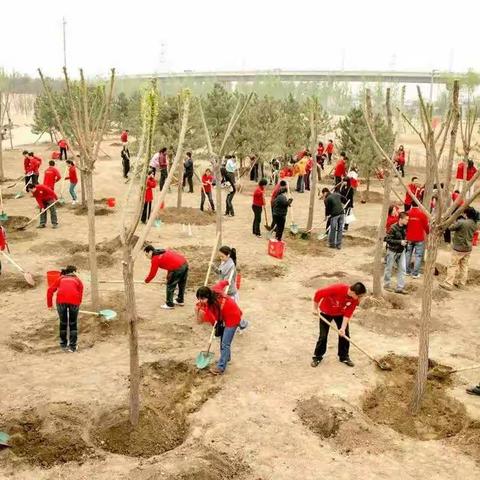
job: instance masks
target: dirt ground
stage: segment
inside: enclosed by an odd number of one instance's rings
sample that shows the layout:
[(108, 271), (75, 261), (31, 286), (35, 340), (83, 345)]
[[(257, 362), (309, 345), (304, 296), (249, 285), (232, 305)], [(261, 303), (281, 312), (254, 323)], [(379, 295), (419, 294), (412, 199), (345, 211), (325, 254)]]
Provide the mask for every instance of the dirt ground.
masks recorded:
[[(194, 194), (184, 194), (184, 213), (175, 223), (176, 188), (168, 196), (160, 228), (153, 228), (147, 240), (155, 246), (173, 248), (186, 253), (192, 267), (185, 307), (169, 311), (160, 310), (165, 294), (163, 284), (137, 285), (140, 357), (143, 371), (141, 429), (132, 433), (126, 424), (129, 365), (122, 285), (101, 283), (102, 307), (118, 310), (119, 317), (107, 326), (96, 317), (81, 315), (79, 323), (79, 352), (71, 355), (58, 350), (56, 313), (46, 310), (46, 272), (76, 261), (85, 285), (85, 309), (90, 303), (87, 246), (87, 219), (68, 204), (58, 212), (60, 228), (36, 230), (36, 223), (24, 231), (14, 231), (14, 225), (36, 215), (35, 202), (30, 198), (5, 198), (5, 211), (14, 219), (8, 226), (12, 256), (38, 279), (35, 289), (24, 284), (22, 275), (2, 259), (3, 274), (0, 278), (1, 321), (0, 338), (1, 371), (0, 430), (11, 433), (13, 448), (0, 451), (0, 477), (15, 480), (157, 480), (279, 480), (331, 478), (340, 479), (456, 479), (480, 475), (480, 399), (465, 394), (465, 387), (478, 382), (480, 373), (474, 370), (452, 375), (449, 383), (430, 382), (425, 411), (426, 418), (439, 417), (438, 423), (402, 423), (410, 394), (413, 363), (400, 363), (398, 372), (382, 372), (353, 348), (354, 369), (337, 362), (335, 333), (331, 331), (328, 354), (316, 370), (309, 366), (318, 331), (318, 320), (311, 315), (311, 300), (315, 289), (332, 282), (364, 281), (371, 289), (372, 248), (380, 209), (380, 185), (372, 182), (373, 202), (356, 202), (355, 217), (342, 250), (330, 250), (317, 237), (317, 230), (308, 241), (286, 235), (287, 247), (283, 261), (267, 256), (267, 239), (251, 235), (251, 185), (246, 180), (244, 188), (234, 199), (236, 217), (225, 218), (224, 244), (236, 246), (242, 281), (239, 304), (250, 323), (248, 330), (234, 338), (231, 363), (224, 377), (214, 378), (193, 368), (197, 352), (206, 349), (210, 329), (194, 324), (194, 290), (203, 283), (215, 234), (214, 217), (187, 209), (198, 209), (200, 196), (197, 182)], [(448, 249), (441, 249), (433, 299), (433, 319), (430, 349), (433, 360), (455, 368), (478, 364), (480, 327), (476, 302), (480, 291), (477, 279), (480, 263), (478, 249), (473, 252), (471, 281), (466, 290), (447, 293), (437, 289), (449, 257)], [(416, 356), (422, 280), (408, 280), (408, 296), (387, 295), (383, 303), (366, 299), (352, 321), (351, 336), (377, 359), (394, 352), (402, 358)], [(102, 147), (112, 158), (99, 160), (94, 179), (99, 208), (109, 213), (96, 216), (100, 279), (121, 280), (121, 260), (118, 241), (122, 194), (125, 190), (117, 138), (108, 138)], [(7, 178), (16, 178), (22, 171), (21, 147), (5, 153)], [(295, 220), (302, 229), (306, 224), (308, 195), (294, 193)], [(150, 266), (142, 254), (135, 265), (135, 278), (143, 280)], [(46, 159), (51, 145), (42, 143), (30, 147)], [(314, 225), (322, 225), (323, 207), (318, 203)], [(110, 210), (103, 201), (113, 196), (118, 205)], [(192, 223), (191, 237), (181, 223)], [(218, 356), (218, 340), (213, 347)]]

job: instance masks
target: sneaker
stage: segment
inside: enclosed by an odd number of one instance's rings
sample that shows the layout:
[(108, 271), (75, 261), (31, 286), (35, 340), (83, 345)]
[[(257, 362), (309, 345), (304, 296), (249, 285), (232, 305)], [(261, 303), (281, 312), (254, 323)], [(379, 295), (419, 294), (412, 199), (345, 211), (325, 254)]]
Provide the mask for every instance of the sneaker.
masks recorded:
[(322, 358), (313, 358), (311, 363), (311, 367), (315, 368), (316, 367), (319, 365), (322, 360)]
[(246, 320), (242, 319), (239, 325), (239, 330), (240, 332), (246, 329), (249, 325), (249, 324), (248, 320)]
[(58, 224), (53, 224), (52, 227), (53, 229), (57, 229), (58, 228)]
[(162, 309), (169, 310), (174, 309), (174, 306), (170, 306), (167, 304), (165, 304), (161, 306)]
[(341, 246), (339, 245), (338, 244), (335, 248), (339, 250), (341, 250)]
[(37, 228), (38, 229), (46, 228), (46, 226), (44, 225), (38, 225)]
[(397, 294), (407, 295), (407, 292), (405, 290), (401, 289), (396, 289), (395, 292)]
[(174, 304), (179, 306), (183, 306), (186, 304), (183, 301), (181, 302), (176, 299), (174, 300)]
[(453, 286), (450, 285), (445, 283), (442, 283), (438, 285), (440, 286), (440, 287), (448, 291), (452, 291), (453, 290)]
[(67, 353), (74, 353), (78, 350), (76, 349), (78, 348), (69, 346), (66, 350)]
[(209, 372), (213, 375), (221, 375), (225, 372), (219, 368), (217, 366), (209, 368)]
[(466, 285), (458, 284), (454, 284), (454, 285), (457, 289), (464, 290), (466, 289)]
[(468, 394), (480, 396), (480, 385), (477, 385), (477, 386), (465, 389)]
[(340, 359), (340, 362), (345, 364), (346, 365), (350, 367), (354, 367), (354, 364), (352, 360), (348, 357), (347, 357), (343, 359)]

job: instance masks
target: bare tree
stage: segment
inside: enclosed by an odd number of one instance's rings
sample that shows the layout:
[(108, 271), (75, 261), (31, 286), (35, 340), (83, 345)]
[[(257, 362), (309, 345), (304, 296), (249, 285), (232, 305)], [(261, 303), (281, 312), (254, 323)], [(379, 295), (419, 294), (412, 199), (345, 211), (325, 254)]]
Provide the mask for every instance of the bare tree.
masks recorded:
[(315, 154), (317, 138), (317, 121), (316, 116), (318, 109), (318, 98), (311, 99), (310, 120), (310, 145), (312, 160), (311, 180), (309, 202), (309, 206), (306, 230), (309, 233), (312, 229), (313, 225), (315, 204), (317, 189), (317, 178), (318, 165)]
[[(478, 107), (469, 103), (468, 104), (465, 115), (461, 111), (460, 122), (460, 128), (463, 151), (463, 157), (464, 165), (463, 172), (462, 193), (465, 197), (467, 192), (465, 189), (467, 177), (467, 166), (471, 150), (472, 150), (472, 139), (475, 126), (478, 116)], [(465, 121), (465, 127), (464, 124), (464, 119)]]
[[(85, 187), (85, 193), (87, 204), (89, 255), (89, 262), (91, 278), (91, 297), (93, 309), (97, 310), (99, 306), (98, 273), (96, 251), (94, 190), (93, 181), (93, 174), (98, 157), (101, 143), (107, 129), (113, 95), (113, 91), (115, 76), (115, 69), (111, 70), (108, 90), (103, 86), (96, 87), (93, 93), (89, 90), (82, 68), (80, 71), (80, 80), (78, 84), (72, 84), (66, 68), (63, 68), (68, 106), (67, 113), (69, 124), (71, 125), (74, 138), (80, 152), (79, 165)], [(51, 89), (47, 83), (40, 69), (38, 70), (40, 77), (54, 116), (63, 138), (68, 138), (65, 134), (65, 125), (55, 106)]]
[[(9, 97), (10, 99), (9, 93), (4, 94), (0, 89), (0, 181), (4, 181), (5, 179), (3, 160), (3, 128), (5, 115), (6, 115), (9, 108)], [(10, 131), (10, 137), (11, 135), (11, 129)]]

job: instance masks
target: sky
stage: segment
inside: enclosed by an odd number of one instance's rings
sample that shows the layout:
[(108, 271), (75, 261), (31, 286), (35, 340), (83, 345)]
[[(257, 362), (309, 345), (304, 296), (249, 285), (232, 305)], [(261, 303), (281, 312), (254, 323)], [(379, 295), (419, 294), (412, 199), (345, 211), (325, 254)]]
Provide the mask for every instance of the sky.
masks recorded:
[(457, 0), (453, 3), (428, 0), (337, 0), (333, 1), (313, 0), (169, 0), (94, 1), (90, 0), (18, 0), (11, 2), (3, 0), (0, 12), (2, 20), (0, 31), (0, 69), (35, 75), (38, 67), (50, 76), (60, 76), (63, 63), (62, 17), (66, 18), (67, 66), (70, 71), (83, 67), (88, 76), (107, 75), (110, 68), (115, 67), (118, 74), (141, 74), (159, 72), (249, 70), (412, 70), (421, 71), (442, 70), (465, 71), (470, 68), (480, 71), (480, 57), (475, 36), (480, 9), (480, 2), (469, 0)]

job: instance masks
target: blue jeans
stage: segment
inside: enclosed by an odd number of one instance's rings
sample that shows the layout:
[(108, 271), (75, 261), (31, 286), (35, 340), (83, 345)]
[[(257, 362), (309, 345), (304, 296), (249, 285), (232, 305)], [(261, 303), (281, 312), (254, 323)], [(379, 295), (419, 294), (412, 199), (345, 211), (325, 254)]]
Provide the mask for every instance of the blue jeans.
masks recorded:
[(75, 190), (77, 184), (75, 183), (70, 183), (69, 192), (71, 196), (73, 201), (77, 201), (77, 196)]
[(342, 242), (343, 230), (345, 214), (341, 214), (330, 218), (330, 228), (328, 240), (330, 246), (335, 247), (340, 247)]
[(397, 266), (397, 290), (403, 290), (405, 286), (406, 259), (405, 251), (398, 253), (387, 249), (386, 259), (386, 263), (384, 273), (384, 287), (390, 287), (390, 284), (393, 267), (395, 263)]
[[(406, 257), (407, 264), (406, 267), (407, 274), (419, 275), (421, 265), (424, 253), (425, 247), (425, 242), (409, 242), (407, 246)], [(414, 257), (414, 264), (413, 271), (411, 267), (412, 257)]]
[(238, 327), (225, 327), (222, 337), (221, 336), (220, 349), (221, 351), (219, 360), (217, 366), (220, 370), (225, 371), (227, 364), (231, 358), (231, 344), (236, 331)]

